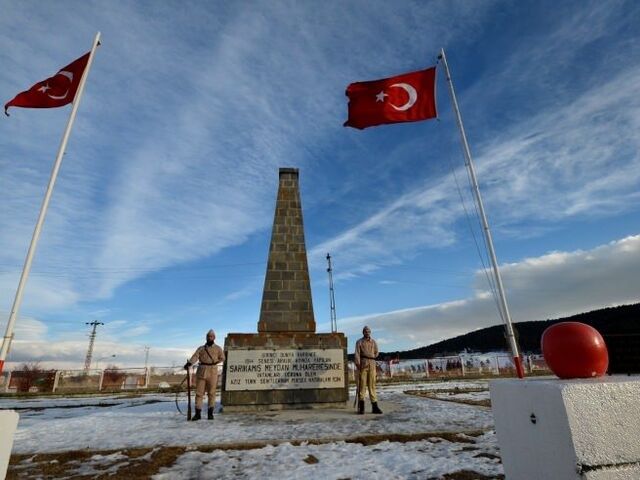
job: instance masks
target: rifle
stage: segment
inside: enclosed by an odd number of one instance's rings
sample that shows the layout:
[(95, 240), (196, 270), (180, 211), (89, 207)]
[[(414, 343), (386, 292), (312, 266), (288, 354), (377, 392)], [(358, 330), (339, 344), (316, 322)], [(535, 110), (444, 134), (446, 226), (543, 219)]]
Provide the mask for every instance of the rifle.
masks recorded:
[(191, 371), (190, 366), (187, 370), (187, 378), (186, 376), (187, 384), (187, 394), (188, 398), (187, 415), (187, 420), (190, 421), (192, 416), (191, 397)]
[(359, 396), (360, 386), (360, 378), (359, 369), (355, 369), (354, 372), (355, 374), (356, 392), (354, 400), (354, 404), (353, 405), (356, 409)]

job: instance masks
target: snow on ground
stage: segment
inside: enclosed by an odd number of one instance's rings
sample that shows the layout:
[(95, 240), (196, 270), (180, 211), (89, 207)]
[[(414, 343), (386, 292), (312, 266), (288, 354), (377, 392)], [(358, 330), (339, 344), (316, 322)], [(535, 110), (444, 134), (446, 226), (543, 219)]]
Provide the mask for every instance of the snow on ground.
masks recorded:
[(113, 475), (121, 468), (129, 464), (129, 457), (121, 452), (116, 452), (116, 453), (105, 455), (96, 454), (86, 461), (77, 461), (71, 462), (78, 466), (68, 472), (70, 475), (89, 476), (102, 474)]
[[(0, 399), (0, 409), (25, 405), (42, 410), (21, 410), (13, 453), (55, 452), (82, 449), (106, 450), (148, 446), (234, 444), (243, 442), (324, 439), (331, 440), (366, 434), (416, 433), (442, 431), (454, 432), (476, 430), (486, 431), (494, 427), (490, 410), (467, 405), (432, 400), (404, 394), (402, 390), (423, 388), (429, 390), (486, 387), (486, 382), (430, 382), (422, 384), (380, 386), (379, 391), (380, 406), (388, 412), (381, 416), (367, 415), (363, 418), (354, 414), (353, 409), (325, 411), (320, 410), (272, 412), (257, 414), (217, 414), (214, 421), (188, 422), (177, 412), (172, 394), (145, 395), (133, 398), (107, 396), (92, 398), (93, 404), (87, 398), (67, 399), (62, 406), (57, 398), (24, 401)], [(182, 395), (181, 408), (186, 412), (186, 398)], [(97, 405), (107, 401), (115, 403), (109, 407)], [(82, 406), (77, 408), (68, 408), (73, 401)]]
[(489, 380), (463, 380), (461, 381), (453, 380), (451, 381), (434, 381), (418, 383), (404, 383), (396, 384), (378, 385), (377, 391), (389, 391), (420, 390), (428, 391), (441, 390), (461, 390), (480, 389), (489, 390)]
[(0, 409), (12, 409), (23, 410), (27, 409), (76, 408), (82, 406), (98, 406), (102, 407), (121, 404), (127, 402), (133, 402), (166, 401), (168, 397), (174, 395), (170, 393), (144, 393), (144, 390), (137, 393), (131, 392), (125, 394), (121, 393), (96, 395), (96, 394), (66, 396), (47, 396), (20, 398), (21, 397), (0, 397)]
[[(381, 407), (388, 410), (385, 415), (377, 416), (367, 415), (364, 422), (350, 407), (344, 411), (336, 410), (290, 411), (255, 414), (219, 414), (214, 421), (186, 422), (176, 409), (173, 395), (151, 395), (134, 398), (121, 398), (119, 402), (107, 407), (93, 405), (76, 408), (61, 408), (55, 399), (38, 401), (38, 410), (21, 410), (13, 453), (31, 453), (86, 449), (102, 450), (148, 446), (225, 444), (249, 441), (331, 439), (367, 434), (412, 433), (443, 431), (488, 430), (494, 425), (490, 411), (472, 406), (434, 401), (401, 393), (408, 385), (381, 386), (379, 397)], [(447, 382), (439, 382), (439, 388), (455, 388)], [(186, 402), (183, 396), (181, 403), (182, 410), (186, 412)], [(80, 404), (86, 404), (87, 398), (76, 400)], [(0, 408), (5, 408), (5, 400), (0, 400)], [(435, 388), (436, 382), (425, 387)], [(8, 404), (15, 405), (15, 400), (11, 400)], [(52, 408), (46, 408), (49, 401)]]
[(401, 444), (387, 441), (369, 446), (353, 443), (337, 442), (320, 445), (307, 445), (293, 446), (288, 443), (246, 451), (186, 452), (170, 468), (164, 468), (152, 478), (159, 480), (171, 480), (203, 478), (276, 478), (280, 480), (293, 479), (334, 479), (343, 478), (372, 480), (379, 479), (417, 479), (438, 478), (445, 474), (462, 470), (474, 471), (486, 476), (496, 476), (502, 473), (494, 433), (487, 433), (475, 439), (473, 444), (451, 442), (438, 438)]
[(490, 400), (490, 391), (479, 391), (477, 392), (463, 392), (459, 393), (455, 392), (447, 393), (435, 393), (432, 395), (436, 398), (440, 398), (446, 400), (462, 401), (466, 400), (477, 401)]
[[(0, 399), (0, 408), (18, 408), (20, 417), (13, 453), (27, 455), (9, 469), (14, 478), (90, 478), (101, 477), (125, 478), (138, 471), (157, 479), (221, 478), (338, 479), (437, 479), (463, 471), (476, 472), (480, 478), (502, 478), (502, 470), (490, 409), (402, 393), (406, 390), (417, 390), (444, 397), (487, 399), (487, 381), (447, 381), (379, 385), (379, 401), (386, 414), (358, 416), (352, 407), (354, 389), (348, 409), (280, 411), (251, 414), (217, 414), (214, 421), (189, 422), (175, 409), (175, 394), (109, 395), (66, 398), (52, 397), (21, 399)], [(181, 409), (186, 412), (186, 397), (183, 393), (180, 398)], [(395, 434), (418, 434), (411, 437), (391, 437)], [(457, 432), (478, 432), (471, 435), (464, 435)], [(64, 451), (77, 451), (65, 457)], [(128, 449), (142, 446), (137, 452)], [(439, 435), (434, 432), (456, 432)], [(468, 389), (484, 389), (478, 393)]]

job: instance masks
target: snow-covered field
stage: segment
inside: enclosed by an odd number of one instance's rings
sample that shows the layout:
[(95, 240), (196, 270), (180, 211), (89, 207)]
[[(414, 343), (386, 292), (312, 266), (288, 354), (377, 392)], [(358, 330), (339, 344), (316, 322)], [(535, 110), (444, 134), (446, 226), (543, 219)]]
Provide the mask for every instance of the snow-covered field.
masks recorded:
[[(497, 478), (501, 473), (491, 411), (486, 408), (404, 394), (405, 390), (443, 390), (488, 388), (485, 381), (467, 381), (379, 386), (379, 400), (385, 414), (357, 416), (353, 409), (271, 412), (256, 414), (217, 414), (214, 421), (189, 422), (177, 411), (172, 394), (152, 394), (133, 397), (101, 396), (59, 399), (49, 398), (24, 400), (0, 399), (0, 408), (18, 408), (21, 415), (13, 451), (20, 463), (10, 468), (10, 478), (30, 478), (38, 462), (66, 461), (64, 475), (47, 478), (70, 478), (108, 473), (115, 478), (134, 478), (127, 469), (135, 468), (157, 474), (154, 478), (437, 478), (460, 471), (477, 472), (477, 476), (447, 477), (452, 478)], [(170, 461), (157, 462), (162, 451), (165, 458), (170, 450), (173, 456)], [(88, 451), (92, 453), (76, 458), (69, 452)], [(487, 398), (486, 392), (470, 393), (474, 398)], [(186, 402), (183, 396), (180, 401), (181, 410), (186, 411)]]
[(455, 471), (474, 471), (486, 477), (495, 477), (502, 472), (494, 436), (489, 433), (478, 438), (472, 445), (462, 444), (434, 438), (430, 440), (402, 443), (385, 441), (371, 446), (365, 446), (355, 443), (336, 442), (320, 445), (293, 446), (289, 443), (247, 451), (215, 451), (210, 453), (188, 452), (179, 457), (172, 467), (161, 470), (154, 478), (160, 480), (203, 478), (237, 478), (240, 472), (248, 478), (311, 479), (365, 478), (370, 479), (417, 479), (436, 478)]

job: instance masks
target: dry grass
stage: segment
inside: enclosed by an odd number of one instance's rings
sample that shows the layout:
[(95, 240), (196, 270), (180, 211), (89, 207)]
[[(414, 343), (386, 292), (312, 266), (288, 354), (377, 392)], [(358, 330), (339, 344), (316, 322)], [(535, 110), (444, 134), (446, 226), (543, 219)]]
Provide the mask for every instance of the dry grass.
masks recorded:
[[(117, 479), (146, 479), (157, 473), (163, 467), (171, 466), (179, 456), (187, 450), (183, 447), (165, 447), (161, 448), (142, 448), (126, 450), (91, 451), (74, 451), (59, 453), (51, 453), (32, 455), (12, 455), (7, 476), (8, 480), (18, 479), (39, 478), (49, 479), (67, 477), (83, 462), (95, 455), (108, 455), (118, 452), (129, 457), (128, 464), (118, 469), (117, 473), (110, 475), (106, 473), (87, 476), (73, 475), (74, 479), (104, 478)], [(104, 469), (121, 462), (123, 460), (114, 460), (113, 464), (104, 466)], [(31, 462), (22, 465), (19, 463), (31, 457)], [(151, 454), (149, 459), (142, 459), (146, 454)]]
[(501, 480), (505, 478), (503, 474), (496, 476), (487, 476), (474, 471), (466, 470), (461, 470), (453, 473), (446, 474), (438, 479), (436, 480)]
[[(111, 464), (101, 465), (103, 471), (117, 464), (127, 462), (114, 473), (105, 472), (97, 475), (85, 476), (73, 475), (74, 479), (146, 479), (157, 473), (163, 468), (172, 466), (178, 457), (188, 451), (211, 452), (217, 450), (247, 450), (263, 448), (269, 445), (277, 445), (287, 442), (295, 446), (301, 445), (303, 441), (248, 442), (204, 445), (189, 448), (180, 446), (154, 447), (114, 450), (80, 450), (60, 453), (26, 454), (12, 455), (6, 479), (12, 480), (32, 478), (41, 478), (48, 479), (68, 477), (83, 463), (95, 455), (106, 455), (120, 453), (129, 459), (114, 459)], [(465, 431), (463, 432), (427, 432), (408, 434), (382, 434), (362, 435), (350, 437), (305, 440), (304, 443), (318, 445), (342, 441), (370, 446), (386, 441), (402, 443), (434, 439), (439, 439), (457, 443), (469, 444), (474, 442), (468, 437), (478, 437), (483, 431)], [(452, 479), (483, 478), (476, 475), (475, 477), (446, 477)], [(306, 457), (307, 463), (314, 463), (313, 458)], [(22, 463), (29, 459), (29, 463)]]
[[(455, 398), (455, 394), (464, 393), (470, 393), (484, 391), (484, 389), (459, 389), (458, 388), (450, 390), (443, 389), (427, 391), (421, 390), (407, 390), (402, 393), (410, 395), (437, 400), (484, 407), (491, 407), (491, 403), (490, 399), (480, 400), (476, 400)], [(437, 395), (442, 395), (443, 393), (450, 394), (450, 398)]]

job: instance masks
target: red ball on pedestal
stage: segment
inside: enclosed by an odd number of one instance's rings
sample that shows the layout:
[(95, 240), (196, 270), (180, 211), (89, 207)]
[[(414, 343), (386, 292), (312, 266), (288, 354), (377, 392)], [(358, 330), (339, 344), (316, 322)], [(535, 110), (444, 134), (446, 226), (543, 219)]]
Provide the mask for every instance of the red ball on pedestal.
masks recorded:
[(602, 336), (594, 327), (578, 322), (561, 322), (548, 327), (542, 334), (542, 350), (545, 361), (549, 367), (558, 377), (563, 379), (596, 377), (603, 376), (606, 372), (609, 360), (607, 348)]

